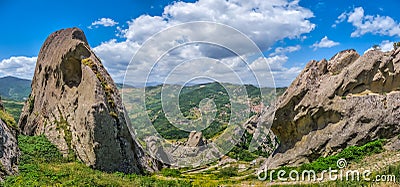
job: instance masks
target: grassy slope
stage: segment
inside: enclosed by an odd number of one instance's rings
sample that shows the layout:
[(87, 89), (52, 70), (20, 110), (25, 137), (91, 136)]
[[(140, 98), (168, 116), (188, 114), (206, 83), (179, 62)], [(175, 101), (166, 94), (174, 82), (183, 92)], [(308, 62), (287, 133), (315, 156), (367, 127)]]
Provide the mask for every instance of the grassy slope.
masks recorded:
[(7, 186), (55, 186), (59, 185), (74, 186), (191, 186), (189, 182), (184, 180), (161, 180), (154, 176), (139, 176), (134, 174), (112, 173), (107, 173), (91, 169), (82, 163), (75, 160), (69, 160), (63, 157), (54, 145), (49, 142), (45, 136), (24, 136), (20, 135), (18, 138), (20, 147), (22, 154), (20, 158), (19, 169), (21, 173), (17, 176), (9, 176), (2, 185)]

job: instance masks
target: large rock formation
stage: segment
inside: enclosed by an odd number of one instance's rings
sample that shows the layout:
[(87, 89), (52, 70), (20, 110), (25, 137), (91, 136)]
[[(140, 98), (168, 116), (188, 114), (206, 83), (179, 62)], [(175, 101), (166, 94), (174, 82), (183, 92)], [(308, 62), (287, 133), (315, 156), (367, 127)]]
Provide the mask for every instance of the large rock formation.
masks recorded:
[(280, 141), (280, 145), (273, 158), (270, 167), (274, 167), (282, 165), (297, 165), (311, 161), (319, 157), (335, 153), (350, 145), (360, 145), (378, 138), (396, 138), (400, 131), (400, 49), (397, 50), (385, 53), (377, 50), (369, 51), (361, 57), (353, 50), (347, 50), (339, 53), (329, 60), (311, 61), (291, 85), (278, 102), (274, 121), (271, 128)]
[(9, 124), (12, 123), (16, 123), (10, 115), (6, 113), (0, 98), (0, 180), (3, 181), (5, 176), (14, 175), (18, 173), (18, 159), (20, 152), (17, 143), (15, 126), (17, 124)]
[(80, 29), (73, 28), (58, 31), (53, 33), (48, 37), (40, 50), (32, 83), (32, 92), (22, 111), (19, 124), (22, 133), (26, 135), (34, 135), (45, 134), (50, 141), (55, 144), (64, 155), (76, 155), (79, 160), (94, 168), (106, 171), (119, 171), (129, 173), (134, 172), (139, 173), (145, 170), (156, 170), (158, 163), (145, 154), (137, 142), (132, 138), (130, 128), (124, 116), (124, 108), (118, 90), (112, 79), (96, 55), (91, 51), (84, 34)]

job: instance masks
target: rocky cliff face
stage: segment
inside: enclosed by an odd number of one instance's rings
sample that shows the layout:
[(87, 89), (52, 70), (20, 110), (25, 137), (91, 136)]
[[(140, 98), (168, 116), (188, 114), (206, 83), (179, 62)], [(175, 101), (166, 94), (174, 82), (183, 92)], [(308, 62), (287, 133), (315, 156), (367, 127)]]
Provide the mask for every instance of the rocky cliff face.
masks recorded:
[(17, 133), (11, 126), (16, 124), (6, 124), (12, 122), (8, 120), (12, 118), (12, 117), (7, 114), (0, 99), (0, 181), (4, 180), (5, 177), (10, 175), (14, 175), (18, 173), (18, 158), (20, 154), (20, 152), (17, 144), (16, 133)]
[(360, 57), (353, 49), (340, 52), (329, 60), (311, 61), (291, 85), (278, 102), (274, 121), (271, 128), (281, 143), (274, 156), (270, 168), (282, 165), (297, 165), (311, 161), (319, 157), (335, 153), (350, 145), (360, 145), (378, 138), (396, 138), (400, 131), (400, 49), (390, 52), (370, 51)]
[(142, 149), (132, 137), (129, 129), (130, 127), (124, 117), (124, 108), (116, 86), (101, 62), (91, 50), (84, 34), (80, 29), (73, 28), (58, 31), (53, 33), (48, 37), (40, 50), (32, 83), (32, 92), (22, 111), (19, 124), (22, 133), (26, 135), (34, 135), (45, 134), (50, 141), (55, 144), (64, 155), (76, 155), (77, 158), (91, 167), (105, 171), (119, 171), (129, 173), (133, 172), (139, 173), (145, 170), (156, 170), (158, 165), (155, 161), (145, 154)]

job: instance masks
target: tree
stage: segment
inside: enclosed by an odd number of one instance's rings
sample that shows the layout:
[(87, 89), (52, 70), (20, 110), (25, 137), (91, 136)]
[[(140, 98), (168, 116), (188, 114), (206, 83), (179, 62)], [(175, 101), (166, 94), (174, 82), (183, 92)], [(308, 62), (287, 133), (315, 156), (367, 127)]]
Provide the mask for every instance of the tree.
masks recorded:
[(394, 42), (393, 45), (394, 50), (397, 50), (400, 46), (400, 42)]
[(372, 46), (372, 50), (381, 50), (381, 47), (378, 45), (376, 44)]

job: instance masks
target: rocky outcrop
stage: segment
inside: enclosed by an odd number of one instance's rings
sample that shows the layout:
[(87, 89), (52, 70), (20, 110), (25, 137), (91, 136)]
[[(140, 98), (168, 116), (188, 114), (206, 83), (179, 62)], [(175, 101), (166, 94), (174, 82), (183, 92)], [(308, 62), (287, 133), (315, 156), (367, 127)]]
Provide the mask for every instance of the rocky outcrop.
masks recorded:
[(280, 141), (279, 149), (277, 149), (270, 167), (275, 167), (283, 165), (297, 165), (311, 161), (319, 157), (335, 153), (350, 145), (360, 145), (378, 138), (391, 138), (400, 135), (400, 50), (385, 53), (377, 50), (370, 51), (360, 57), (354, 50), (342, 51), (329, 60), (311, 61), (281, 97), (278, 102), (274, 120), (271, 128)]
[(7, 124), (14, 122), (9, 114), (7, 114), (2, 103), (0, 98), (0, 180), (3, 181), (5, 177), (10, 175), (14, 175), (18, 173), (18, 159), (20, 152), (17, 144), (16, 133), (17, 133), (13, 127), (16, 124)]
[(202, 138), (202, 133), (201, 131), (197, 132), (198, 131), (193, 131), (191, 132), (190, 133), (188, 139), (186, 143), (186, 146), (193, 147), (197, 147), (202, 146), (204, 145), (203, 136)]
[(64, 155), (74, 155), (88, 166), (105, 171), (119, 171), (127, 173), (140, 173), (144, 170), (156, 170), (158, 166), (157, 162), (145, 154), (139, 144), (134, 140), (124, 115), (124, 108), (117, 87), (99, 59), (91, 50), (83, 33), (78, 27), (54, 32), (48, 37), (40, 50), (32, 83), (32, 92), (24, 107), (20, 118), (19, 125), (22, 133), (26, 135), (34, 135), (45, 134), (48, 139), (57, 146)]

